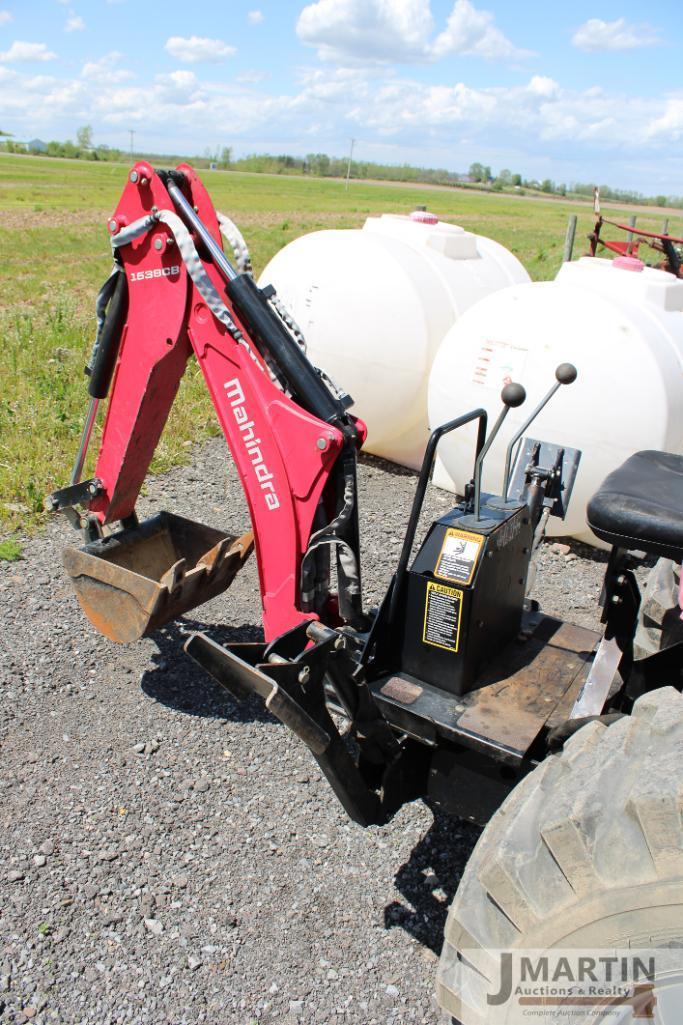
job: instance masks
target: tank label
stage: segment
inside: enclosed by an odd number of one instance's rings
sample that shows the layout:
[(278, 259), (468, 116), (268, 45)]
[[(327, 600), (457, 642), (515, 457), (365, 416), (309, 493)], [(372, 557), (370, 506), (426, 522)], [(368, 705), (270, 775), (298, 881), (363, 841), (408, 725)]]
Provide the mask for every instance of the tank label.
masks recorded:
[(430, 581), (427, 584), (423, 632), (423, 643), (457, 653), (459, 647), (460, 627), (462, 604), (464, 595), (463, 591)]
[(486, 339), (482, 344), (476, 358), (473, 376), (473, 383), (498, 389), (513, 381), (519, 381), (524, 375), (528, 354), (527, 350), (513, 344), (498, 340)]
[(466, 585), (471, 583), (477, 566), (484, 539), (482, 535), (449, 528), (446, 532), (435, 570), (435, 575), (443, 579), (454, 581)]

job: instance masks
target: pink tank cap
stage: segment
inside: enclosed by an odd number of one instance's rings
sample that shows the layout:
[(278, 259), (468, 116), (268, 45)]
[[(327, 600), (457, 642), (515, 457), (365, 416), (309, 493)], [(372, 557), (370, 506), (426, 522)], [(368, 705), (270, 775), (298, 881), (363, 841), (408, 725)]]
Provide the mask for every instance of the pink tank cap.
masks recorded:
[(416, 210), (410, 213), (410, 217), (411, 221), (416, 222), (433, 225), (438, 224), (439, 220), (438, 216), (425, 210)]
[(613, 266), (620, 269), (632, 272), (642, 272), (645, 266), (644, 262), (637, 258), (625, 255), (616, 257), (613, 261)]

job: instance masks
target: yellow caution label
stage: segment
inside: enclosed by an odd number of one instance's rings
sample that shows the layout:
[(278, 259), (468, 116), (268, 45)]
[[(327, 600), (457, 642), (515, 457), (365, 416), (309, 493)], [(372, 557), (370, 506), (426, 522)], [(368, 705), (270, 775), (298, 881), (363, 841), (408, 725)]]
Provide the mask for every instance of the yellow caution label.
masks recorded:
[(423, 632), (423, 642), (456, 653), (459, 645), (461, 614), (464, 592), (460, 590), (428, 580), (426, 593)]

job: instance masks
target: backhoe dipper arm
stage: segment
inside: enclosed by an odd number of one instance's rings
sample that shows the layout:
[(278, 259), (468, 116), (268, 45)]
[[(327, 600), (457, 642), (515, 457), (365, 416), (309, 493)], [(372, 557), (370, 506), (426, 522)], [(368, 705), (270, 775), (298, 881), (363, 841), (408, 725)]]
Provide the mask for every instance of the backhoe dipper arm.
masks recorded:
[[(184, 165), (166, 178), (143, 161), (135, 164), (109, 227), (114, 240), (141, 219), (152, 215), (152, 227), (117, 249), (128, 287), (128, 306), (95, 474), (102, 490), (88, 505), (103, 525), (130, 517), (189, 358), (194, 351), (206, 381), (220, 423), (239, 472), (251, 516), (259, 568), (265, 633), (268, 640), (315, 616), (301, 605), (301, 569), (318, 509), (338, 513), (339, 474), (348, 472), (348, 460), (338, 457), (361, 444), (365, 427), (344, 414), (343, 407), (320, 379), (294, 341), (285, 335), (274, 340), (281, 347), (292, 346), (288, 360), (269, 359), (275, 374), (281, 369), (292, 398), (274, 383), (263, 355), (271, 357), (265, 337), (251, 339), (248, 326), (262, 334), (268, 331), (267, 314), (258, 308), (263, 297), (251, 280), (238, 275), (229, 289), (244, 297), (251, 324), (241, 322), (221, 274), (197, 231), (190, 234), (187, 215), (182, 223), (167, 186), (181, 190), (187, 204), (220, 248), (219, 224), (208, 194), (191, 167)], [(296, 385), (297, 366), (303, 366), (326, 393), (325, 421), (303, 407)], [(223, 322), (212, 311), (207, 287), (199, 288), (202, 271), (224, 304)], [(194, 251), (194, 260), (187, 260), (188, 244)]]

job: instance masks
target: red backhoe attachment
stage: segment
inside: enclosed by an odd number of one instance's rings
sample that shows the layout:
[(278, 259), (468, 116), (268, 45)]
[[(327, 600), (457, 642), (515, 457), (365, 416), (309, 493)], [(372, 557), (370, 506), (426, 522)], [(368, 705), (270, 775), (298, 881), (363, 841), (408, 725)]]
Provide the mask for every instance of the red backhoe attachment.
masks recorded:
[[(86, 547), (66, 552), (65, 561), (84, 610), (97, 629), (113, 640), (129, 642), (224, 591), (255, 545), (259, 569), (266, 638), (271, 639), (305, 621), (350, 622), (361, 616), (356, 499), (355, 455), (365, 436), (364, 426), (346, 413), (348, 403), (307, 359), (294, 326), (272, 292), (259, 290), (249, 272), (239, 273), (223, 254), (218, 217), (200, 180), (189, 165), (174, 171), (157, 171), (142, 161), (135, 165), (109, 226), (116, 265), (98, 300), (99, 329), (90, 368), (91, 407), (71, 484), (49, 497), (50, 508), (63, 510), (86, 531)], [(136, 502), (188, 360), (195, 353), (240, 475), (254, 531), (237, 538), (168, 514), (140, 524), (135, 513)], [(109, 395), (109, 402), (93, 479), (81, 482), (81, 473), (98, 402)], [(330, 590), (330, 558), (337, 559), (338, 595)]]

